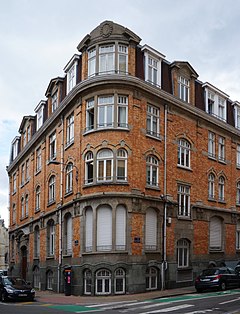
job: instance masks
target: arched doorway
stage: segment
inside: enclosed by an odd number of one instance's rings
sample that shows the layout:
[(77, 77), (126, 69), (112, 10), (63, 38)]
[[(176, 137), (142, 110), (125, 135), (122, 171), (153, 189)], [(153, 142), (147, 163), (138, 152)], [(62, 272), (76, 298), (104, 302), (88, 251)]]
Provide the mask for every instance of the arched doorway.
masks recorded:
[(27, 266), (27, 248), (25, 245), (21, 247), (21, 267), (20, 272), (21, 270), (21, 278), (24, 278), (22, 279), (26, 280)]

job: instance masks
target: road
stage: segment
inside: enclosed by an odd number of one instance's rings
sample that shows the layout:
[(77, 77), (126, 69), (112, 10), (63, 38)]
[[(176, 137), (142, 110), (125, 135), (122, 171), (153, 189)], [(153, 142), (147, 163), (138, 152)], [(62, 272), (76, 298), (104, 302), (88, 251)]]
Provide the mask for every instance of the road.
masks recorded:
[(162, 298), (142, 301), (123, 301), (101, 304), (84, 305), (80, 304), (68, 305), (45, 304), (40, 302), (16, 302), (0, 303), (0, 313), (9, 314), (27, 314), (32, 313), (37, 314), (78, 313), (95, 313), (118, 314), (126, 313), (127, 314), (155, 314), (159, 313), (188, 314), (240, 314), (240, 289), (236, 290), (230, 290), (222, 292), (212, 292), (197, 294), (191, 294), (175, 297)]

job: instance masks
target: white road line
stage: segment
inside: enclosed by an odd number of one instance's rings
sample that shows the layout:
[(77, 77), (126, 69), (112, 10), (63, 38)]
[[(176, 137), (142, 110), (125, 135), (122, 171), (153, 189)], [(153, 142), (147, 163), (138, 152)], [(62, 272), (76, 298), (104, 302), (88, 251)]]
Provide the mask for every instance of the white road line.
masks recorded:
[(238, 299), (234, 299), (232, 300), (226, 301), (219, 303), (221, 305), (230, 303), (235, 302), (240, 300), (240, 298), (236, 298)]
[(118, 309), (126, 307), (130, 307), (136, 305), (138, 305), (138, 307), (142, 305), (143, 304), (151, 303), (151, 301), (143, 301), (143, 302), (127, 303), (119, 305), (114, 305), (101, 308), (103, 310), (117, 309), (116, 308)]
[(169, 312), (177, 310), (185, 309), (186, 308), (192, 307), (195, 305), (189, 304), (182, 304), (184, 305), (173, 306), (175, 307), (170, 307), (158, 310), (155, 310), (147, 312), (141, 313), (142, 314), (149, 314), (162, 313)]
[(84, 305), (89, 308), (93, 308), (105, 306), (108, 306), (120, 304), (126, 303), (128, 303), (126, 304), (131, 303), (129, 304), (137, 302), (137, 300), (131, 300), (133, 301), (128, 301), (116, 302), (112, 302), (100, 304)]

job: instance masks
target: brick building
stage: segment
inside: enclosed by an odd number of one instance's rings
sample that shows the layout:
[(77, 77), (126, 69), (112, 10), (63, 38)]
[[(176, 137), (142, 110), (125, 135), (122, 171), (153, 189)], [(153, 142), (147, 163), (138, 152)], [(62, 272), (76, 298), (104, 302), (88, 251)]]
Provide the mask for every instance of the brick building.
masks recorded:
[(80, 42), (74, 55), (64, 69), (65, 75), (51, 79), (46, 91), (46, 99), (39, 102), (33, 115), (23, 117), (18, 136), (13, 140), (11, 156), (8, 171), (10, 185), (10, 272), (32, 280), (35, 287), (64, 291), (64, 268), (72, 267), (72, 293), (95, 295), (134, 293), (150, 290), (191, 285), (197, 272), (204, 267), (221, 264), (238, 264), (240, 252), (240, 222), (239, 218), (240, 200), (240, 102), (232, 101), (229, 96), (208, 82), (204, 83), (198, 79), (198, 74), (187, 61), (168, 62), (162, 53), (147, 45), (140, 45), (141, 39), (129, 29), (109, 21), (104, 21)]
[(4, 221), (5, 220), (0, 218), (0, 270), (8, 270), (8, 251), (9, 243), (8, 234), (8, 230), (5, 226)]

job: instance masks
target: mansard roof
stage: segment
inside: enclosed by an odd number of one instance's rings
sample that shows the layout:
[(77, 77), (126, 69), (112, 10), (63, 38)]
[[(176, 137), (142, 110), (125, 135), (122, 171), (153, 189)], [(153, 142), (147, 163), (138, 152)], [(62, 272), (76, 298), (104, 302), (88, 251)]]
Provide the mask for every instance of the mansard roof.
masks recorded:
[(136, 44), (140, 44), (141, 38), (133, 32), (127, 28), (115, 23), (111, 21), (104, 21), (89, 34), (84, 37), (77, 47), (77, 49), (81, 52), (85, 50), (88, 46), (91, 46), (104, 41), (119, 41), (128, 42), (132, 41), (136, 43)]
[(186, 68), (190, 71), (191, 75), (195, 77), (196, 78), (198, 78), (199, 75), (198, 74), (194, 69), (189, 62), (185, 61), (176, 61), (172, 62), (170, 66), (172, 67), (176, 67), (180, 69), (185, 67)]
[(28, 115), (30, 116), (24, 116), (20, 125), (19, 129), (19, 133), (23, 133), (21, 132), (23, 131), (25, 126), (28, 121), (36, 119), (35, 118), (35, 116), (34, 116)]
[(59, 83), (64, 81), (64, 78), (61, 77), (57, 77), (52, 79), (51, 80), (47, 88), (45, 95), (47, 97), (50, 93), (51, 95), (51, 92), (55, 85), (58, 85)]

